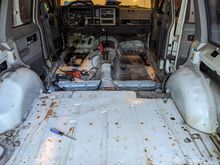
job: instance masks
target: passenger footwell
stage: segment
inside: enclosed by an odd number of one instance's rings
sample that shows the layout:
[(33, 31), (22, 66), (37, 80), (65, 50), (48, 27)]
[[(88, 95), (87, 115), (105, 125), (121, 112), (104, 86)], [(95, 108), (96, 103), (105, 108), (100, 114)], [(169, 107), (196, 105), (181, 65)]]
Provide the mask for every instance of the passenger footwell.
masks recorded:
[[(62, 165), (66, 164), (73, 165), (94, 165), (98, 164), (102, 165), (121, 164), (127, 165), (166, 164), (219, 164), (218, 152), (208, 135), (199, 132), (188, 127), (179, 114), (174, 104), (169, 98), (166, 103), (161, 99), (137, 99), (135, 92), (117, 92), (101, 91), (99, 92), (63, 92), (48, 94), (42, 94), (33, 105), (32, 110), (27, 119), (20, 128), (19, 135), (20, 145), (15, 151), (8, 164), (49, 164)], [(60, 136), (50, 131), (51, 128), (55, 128), (76, 139), (74, 140), (65, 136)], [(195, 133), (199, 133), (205, 144), (205, 146), (197, 138), (194, 142), (190, 135)], [(211, 157), (205, 148), (206, 146), (212, 155)]]

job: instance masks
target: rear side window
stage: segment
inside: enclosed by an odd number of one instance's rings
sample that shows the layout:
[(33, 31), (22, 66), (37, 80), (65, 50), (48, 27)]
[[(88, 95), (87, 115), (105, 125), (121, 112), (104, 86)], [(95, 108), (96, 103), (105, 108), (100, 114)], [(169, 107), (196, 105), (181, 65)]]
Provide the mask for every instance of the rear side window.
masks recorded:
[(215, 44), (220, 45), (220, 1), (218, 0), (206, 0), (207, 12), (208, 18), (209, 24), (208, 22), (209, 34), (209, 38), (210, 42), (214, 43)]
[(13, 27), (19, 26), (33, 22), (32, 21), (32, 0), (13, 0)]

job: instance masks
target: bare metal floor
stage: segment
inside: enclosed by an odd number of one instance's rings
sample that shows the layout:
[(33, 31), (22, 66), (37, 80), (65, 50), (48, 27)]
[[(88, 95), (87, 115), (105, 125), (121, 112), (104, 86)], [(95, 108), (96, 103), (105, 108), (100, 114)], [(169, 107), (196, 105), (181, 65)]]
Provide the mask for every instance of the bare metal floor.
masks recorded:
[(144, 63), (142, 58), (139, 55), (133, 54), (129, 55), (123, 55), (119, 57), (118, 62), (116, 68), (116, 79), (119, 80), (150, 80), (152, 79), (149, 74), (147, 68)]
[[(19, 136), (21, 145), (17, 149), (8, 164), (47, 164), (62, 165), (66, 164), (73, 165), (111, 165), (116, 164), (121, 165), (172, 164), (219, 164), (218, 152), (208, 135), (200, 133), (188, 127), (185, 123), (171, 100), (166, 103), (161, 99), (137, 99), (135, 92), (117, 92), (102, 91), (98, 92), (64, 92), (54, 93), (47, 95), (42, 95), (36, 101), (28, 118), (20, 129)], [(201, 141), (196, 140), (196, 145), (190, 138), (189, 133), (199, 133), (212, 155), (211, 158)], [(56, 128), (66, 133), (70, 136), (75, 137), (76, 141), (66, 137), (57, 135), (50, 132), (50, 128)]]

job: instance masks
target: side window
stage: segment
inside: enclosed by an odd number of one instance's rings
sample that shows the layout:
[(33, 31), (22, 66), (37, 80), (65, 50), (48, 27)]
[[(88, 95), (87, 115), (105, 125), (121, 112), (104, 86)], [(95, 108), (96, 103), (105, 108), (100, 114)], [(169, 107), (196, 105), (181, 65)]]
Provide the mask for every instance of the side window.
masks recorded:
[(32, 0), (13, 0), (13, 27), (19, 26), (33, 22), (32, 21)]
[(208, 18), (209, 24), (208, 22), (209, 34), (209, 41), (218, 45), (220, 45), (220, 1), (218, 0), (209, 0), (205, 1), (207, 2), (207, 12)]

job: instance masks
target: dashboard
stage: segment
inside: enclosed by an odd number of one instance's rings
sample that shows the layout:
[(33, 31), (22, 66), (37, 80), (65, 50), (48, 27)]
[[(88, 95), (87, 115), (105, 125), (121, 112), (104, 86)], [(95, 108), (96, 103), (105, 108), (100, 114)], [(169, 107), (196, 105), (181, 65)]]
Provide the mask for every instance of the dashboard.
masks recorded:
[(133, 7), (123, 7), (115, 5), (94, 5), (80, 4), (74, 5), (64, 6), (62, 10), (63, 15), (62, 20), (62, 26), (65, 31), (79, 32), (86, 33), (100, 33), (104, 31), (112, 33), (147, 33), (150, 29), (150, 25), (151, 9)]
[(89, 6), (91, 7), (85, 6), (79, 6), (77, 7), (73, 6), (75, 7), (70, 7), (65, 9), (64, 24), (69, 25), (75, 26), (82, 25), (82, 26), (89, 25), (104, 25), (112, 26), (116, 25), (116, 13), (118, 10), (118, 8), (117, 7), (103, 6)]

